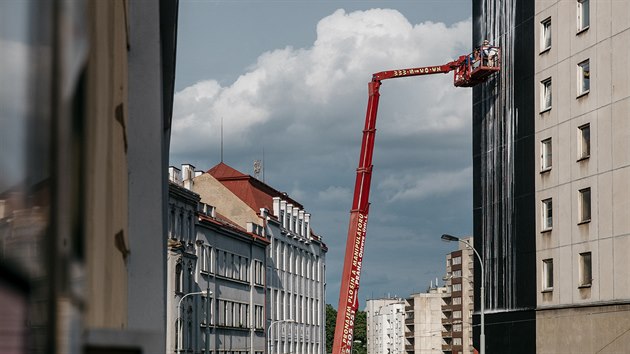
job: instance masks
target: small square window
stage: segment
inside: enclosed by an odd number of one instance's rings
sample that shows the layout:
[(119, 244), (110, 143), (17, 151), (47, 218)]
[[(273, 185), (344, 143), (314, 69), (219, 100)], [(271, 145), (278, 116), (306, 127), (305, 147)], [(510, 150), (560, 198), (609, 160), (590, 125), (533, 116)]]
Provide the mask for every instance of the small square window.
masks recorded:
[(581, 160), (586, 159), (590, 157), (590, 124), (584, 124), (578, 128), (578, 161)]
[(588, 29), (590, 24), (590, 15), (589, 0), (577, 0), (577, 29), (578, 33), (579, 33)]
[(591, 219), (591, 192), (590, 188), (587, 188), (579, 190), (579, 222), (582, 223), (589, 222)]
[(547, 231), (552, 229), (553, 223), (552, 203), (552, 199), (550, 198), (542, 201), (542, 231)]
[(590, 90), (590, 61), (587, 59), (577, 65), (577, 93), (578, 97), (587, 94)]
[(541, 171), (547, 171), (551, 169), (552, 165), (552, 142), (551, 138), (549, 138), (542, 141), (541, 142)]
[(552, 105), (552, 83), (551, 78), (549, 78), (542, 81), (541, 82), (541, 112), (543, 112), (551, 109)]
[(540, 37), (540, 52), (544, 52), (550, 49), (551, 47), (551, 17), (546, 19), (541, 22), (540, 30), (541, 28)]
[(591, 252), (579, 253), (579, 287), (585, 287), (590, 286), (592, 282), (592, 271)]
[(544, 261), (543, 259), (542, 280), (542, 290), (545, 291), (549, 291), (553, 290), (553, 259), (545, 259)]

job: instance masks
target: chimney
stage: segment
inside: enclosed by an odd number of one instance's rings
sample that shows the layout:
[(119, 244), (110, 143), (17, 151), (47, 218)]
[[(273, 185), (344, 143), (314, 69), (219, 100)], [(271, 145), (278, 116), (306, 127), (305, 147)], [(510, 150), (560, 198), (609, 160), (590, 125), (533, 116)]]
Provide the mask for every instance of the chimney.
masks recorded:
[(305, 224), (304, 219), (304, 214), (305, 214), (304, 210), (299, 210), (298, 215), (298, 232), (300, 236), (305, 237), (305, 233), (304, 228)]
[(289, 203), (287, 203), (286, 210), (287, 225), (284, 227), (290, 231), (294, 231), (293, 212), (293, 205)]
[(178, 168), (173, 166), (169, 166), (169, 181), (170, 181), (178, 185), (180, 185), (182, 184), (181, 177), (181, 170)]
[[(275, 215), (279, 220), (280, 218), (280, 198), (278, 197), (273, 197), (273, 215)], [(280, 219), (279, 221), (281, 221)]]
[(298, 233), (299, 233), (299, 231), (298, 226), (299, 228), (298, 221), (299, 210), (296, 206), (294, 209), (293, 207), (292, 223), (293, 231), (295, 234), (296, 237)]
[(287, 227), (286, 219), (287, 215), (287, 207), (286, 209), (287, 204), (286, 201), (282, 200), (280, 202), (280, 209), (281, 211), (279, 217), (281, 226), (286, 229)]
[(182, 172), (183, 176), (182, 180), (183, 184), (183, 187), (189, 190), (193, 189), (192, 188), (192, 185), (195, 172), (195, 168), (193, 165), (189, 164), (183, 164), (182, 167)]
[(309, 241), (311, 239), (310, 228), (310, 219), (311, 215), (310, 213), (306, 213), (305, 212), (304, 217), (305, 236)]
[(203, 171), (195, 171), (194, 173), (194, 177), (197, 177), (202, 175), (203, 173)]

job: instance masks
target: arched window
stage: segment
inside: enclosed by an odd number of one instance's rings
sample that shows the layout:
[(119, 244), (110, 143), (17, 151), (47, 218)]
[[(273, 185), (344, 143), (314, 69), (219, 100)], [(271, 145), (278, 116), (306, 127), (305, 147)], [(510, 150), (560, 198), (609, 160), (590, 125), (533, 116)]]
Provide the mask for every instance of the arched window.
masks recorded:
[(183, 282), (182, 271), (183, 271), (181, 262), (176, 263), (175, 272), (175, 293), (179, 293), (183, 292)]

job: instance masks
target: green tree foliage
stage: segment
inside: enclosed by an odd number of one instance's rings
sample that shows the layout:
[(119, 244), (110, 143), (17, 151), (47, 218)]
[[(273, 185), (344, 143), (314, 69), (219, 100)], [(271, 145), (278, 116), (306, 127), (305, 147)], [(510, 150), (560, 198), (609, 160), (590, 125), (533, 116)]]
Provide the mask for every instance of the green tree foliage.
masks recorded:
[[(353, 354), (367, 354), (367, 338), (366, 317), (366, 313), (363, 311), (358, 311), (355, 317), (354, 338)], [(326, 304), (326, 353), (332, 353), (332, 347), (336, 322), (337, 311), (330, 304)]]
[(362, 354), (367, 354), (367, 331), (366, 316), (366, 312), (362, 311), (358, 311), (355, 317), (354, 338), (353, 353)]
[(337, 312), (331, 304), (326, 304), (326, 318), (325, 322), (326, 330), (326, 353), (332, 353), (332, 348), (335, 328)]

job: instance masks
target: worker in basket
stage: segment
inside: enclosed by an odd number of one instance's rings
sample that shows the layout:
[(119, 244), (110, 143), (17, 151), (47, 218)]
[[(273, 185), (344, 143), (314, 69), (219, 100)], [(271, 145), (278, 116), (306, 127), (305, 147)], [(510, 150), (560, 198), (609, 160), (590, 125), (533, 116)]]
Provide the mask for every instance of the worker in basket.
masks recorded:
[(491, 45), (489, 41), (488, 40), (484, 40), (481, 48), (481, 52), (483, 61), (483, 66), (492, 66), (492, 67), (496, 66), (496, 59), (498, 54), (498, 50), (497, 47)]

